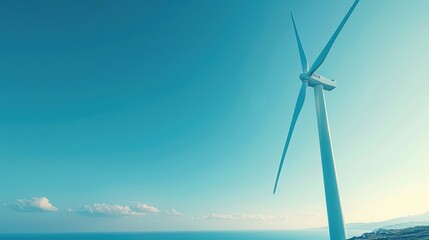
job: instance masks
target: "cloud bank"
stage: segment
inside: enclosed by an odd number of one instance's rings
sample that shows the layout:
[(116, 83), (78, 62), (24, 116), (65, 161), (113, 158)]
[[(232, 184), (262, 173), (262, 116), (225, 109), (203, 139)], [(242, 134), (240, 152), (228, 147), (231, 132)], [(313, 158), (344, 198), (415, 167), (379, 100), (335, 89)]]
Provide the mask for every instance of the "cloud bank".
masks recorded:
[(76, 211), (78, 213), (86, 216), (103, 217), (113, 217), (134, 216), (138, 217), (141, 216), (145, 216), (149, 214), (156, 214), (160, 212), (160, 210), (153, 206), (149, 205), (145, 203), (136, 203), (130, 206), (126, 205), (111, 205), (103, 203), (96, 203), (92, 205), (86, 205)]
[(54, 212), (58, 211), (58, 208), (54, 207), (50, 202), (48, 198), (44, 197), (34, 197), (30, 200), (22, 199), (18, 199), (15, 204), (5, 204), (5, 206), (20, 212)]
[(295, 215), (299, 217), (312, 217), (319, 218), (323, 216), (319, 213), (320, 212), (311, 211), (306, 211), (302, 212), (297, 212)]

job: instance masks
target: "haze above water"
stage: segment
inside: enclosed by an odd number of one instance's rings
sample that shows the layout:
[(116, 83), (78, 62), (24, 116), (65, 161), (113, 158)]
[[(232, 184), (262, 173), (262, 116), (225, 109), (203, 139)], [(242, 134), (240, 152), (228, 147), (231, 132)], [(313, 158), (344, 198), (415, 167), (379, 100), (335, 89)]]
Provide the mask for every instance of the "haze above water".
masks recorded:
[[(71, 240), (75, 239), (84, 240), (262, 240), (329, 240), (328, 232), (324, 230), (310, 230), (306, 231), (241, 231), (209, 232), (175, 232), (153, 233), (110, 233), (66, 234), (42, 234), (0, 235), (0, 239), (21, 240)], [(352, 231), (352, 234), (356, 235), (361, 234), (361, 231)]]

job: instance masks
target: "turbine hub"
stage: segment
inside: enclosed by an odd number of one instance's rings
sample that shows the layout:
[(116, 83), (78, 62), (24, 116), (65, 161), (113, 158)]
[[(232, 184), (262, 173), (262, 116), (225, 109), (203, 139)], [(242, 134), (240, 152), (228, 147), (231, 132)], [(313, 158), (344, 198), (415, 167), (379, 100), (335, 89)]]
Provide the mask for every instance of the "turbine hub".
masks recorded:
[(303, 72), (305, 73), (301, 73), (299, 76), (299, 77), (301, 80), (302, 81), (308, 81), (309, 77), (307, 74), (308, 73)]

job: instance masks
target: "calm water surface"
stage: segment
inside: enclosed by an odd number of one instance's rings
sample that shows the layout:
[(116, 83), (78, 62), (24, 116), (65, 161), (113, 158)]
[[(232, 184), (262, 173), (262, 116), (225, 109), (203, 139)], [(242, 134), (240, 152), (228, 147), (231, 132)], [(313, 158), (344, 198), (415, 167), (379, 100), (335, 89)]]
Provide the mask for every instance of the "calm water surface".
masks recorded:
[[(228, 231), (206, 232), (161, 232), (139, 233), (72, 233), (50, 234), (0, 234), (0, 239), (3, 240), (55, 240), (329, 240), (329, 236), (327, 230), (307, 230), (303, 231)], [(349, 232), (349, 237), (360, 235), (363, 231)]]

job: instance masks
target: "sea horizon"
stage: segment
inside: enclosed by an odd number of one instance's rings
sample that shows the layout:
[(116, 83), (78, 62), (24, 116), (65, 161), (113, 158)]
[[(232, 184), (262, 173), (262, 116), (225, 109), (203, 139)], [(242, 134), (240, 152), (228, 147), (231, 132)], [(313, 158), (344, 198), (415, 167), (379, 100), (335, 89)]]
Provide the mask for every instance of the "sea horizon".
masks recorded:
[[(4, 233), (0, 234), (0, 239), (13, 239), (17, 240), (22, 239), (33, 239), (37, 240), (48, 239), (58, 239), (62, 240), (75, 239), (104, 239), (108, 240), (123, 239), (130, 240), (128, 239), (163, 240), (198, 240), (202, 239), (217, 240), (260, 239), (262, 238), (268, 240), (290, 239), (301, 240), (329, 240), (329, 231), (322, 229), (303, 229), (301, 230), (197, 230), (163, 231), (140, 231), (108, 232), (69, 232), (35, 233)], [(358, 236), (365, 232), (360, 230), (349, 231), (348, 237)]]

